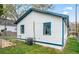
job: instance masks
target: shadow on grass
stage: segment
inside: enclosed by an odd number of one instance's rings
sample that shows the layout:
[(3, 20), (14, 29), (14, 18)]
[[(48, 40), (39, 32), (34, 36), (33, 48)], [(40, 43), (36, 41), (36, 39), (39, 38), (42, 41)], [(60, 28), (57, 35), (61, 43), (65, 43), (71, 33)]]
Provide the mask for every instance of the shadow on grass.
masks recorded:
[(11, 42), (16, 43), (16, 46), (14, 46), (6, 48), (0, 48), (0, 54), (70, 54), (74, 53), (72, 54), (76, 53), (74, 54), (79, 53), (79, 42), (76, 42), (78, 41), (74, 38), (68, 38), (68, 41), (66, 46), (63, 51), (62, 51), (52, 48), (45, 47), (35, 44), (31, 46), (28, 45), (21, 41), (15, 40), (10, 40)]

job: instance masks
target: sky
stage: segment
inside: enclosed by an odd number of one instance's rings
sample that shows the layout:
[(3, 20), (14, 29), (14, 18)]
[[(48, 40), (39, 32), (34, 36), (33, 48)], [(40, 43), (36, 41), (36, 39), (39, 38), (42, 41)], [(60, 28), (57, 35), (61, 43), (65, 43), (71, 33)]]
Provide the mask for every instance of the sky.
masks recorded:
[[(69, 21), (75, 23), (75, 9), (76, 5), (74, 4), (54, 4), (54, 8), (49, 8), (48, 11), (55, 12), (56, 13), (65, 14), (69, 16)], [(77, 4), (77, 17), (78, 15), (77, 20), (79, 23), (79, 4)], [(19, 11), (23, 11), (23, 8), (27, 8), (28, 10), (27, 6), (32, 6), (30, 5), (23, 5), (23, 7), (19, 9), (21, 10)]]
[[(48, 10), (56, 13), (57, 13), (69, 15), (69, 21), (71, 22), (75, 22), (75, 4), (55, 4), (54, 8)], [(79, 3), (77, 6), (77, 11), (78, 9), (77, 13), (78, 17), (77, 18), (78, 23), (79, 21)]]

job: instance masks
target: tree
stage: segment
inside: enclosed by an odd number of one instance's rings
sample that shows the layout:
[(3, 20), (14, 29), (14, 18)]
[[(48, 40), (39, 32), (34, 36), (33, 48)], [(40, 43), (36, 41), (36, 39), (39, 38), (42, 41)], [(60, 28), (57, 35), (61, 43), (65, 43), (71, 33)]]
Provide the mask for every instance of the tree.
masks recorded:
[(4, 4), (3, 7), (3, 13), (2, 18), (6, 18), (12, 20), (17, 20), (17, 14), (15, 6), (11, 4)]
[(2, 11), (3, 9), (3, 15), (2, 13), (1, 18), (3, 18), (5, 25), (4, 23), (4, 27), (5, 39), (7, 39), (6, 36), (6, 29), (7, 31), (6, 26), (6, 21), (9, 17), (10, 20), (16, 20), (16, 15), (15, 17), (16, 13), (16, 10), (12, 4), (6, 4), (8, 5), (4, 4), (6, 5), (3, 5)]
[(53, 7), (51, 6), (55, 6), (52, 4), (7, 4), (3, 5), (4, 7), (4, 13), (3, 18), (4, 16), (11, 19), (12, 20), (16, 20), (24, 14), (29, 8), (33, 8), (43, 10), (48, 10), (46, 9)]
[(18, 14), (17, 19), (23, 15), (31, 6), (30, 4), (16, 4), (14, 5), (17, 13)]
[(18, 15), (18, 18), (22, 16), (29, 8), (33, 8), (41, 10), (43, 10), (47, 11), (47, 9), (51, 9), (55, 7), (54, 6), (53, 4), (15, 4), (16, 11)]
[(32, 4), (32, 7), (36, 9), (45, 10), (45, 11), (50, 8), (53, 8), (55, 6), (52, 4)]
[(54, 5), (52, 4), (4, 4), (3, 7), (3, 13), (2, 18), (7, 18), (11, 20), (16, 20), (24, 14), (29, 8), (33, 8), (47, 11), (47, 9), (51, 9), (51, 6), (53, 9)]
[(3, 13), (3, 6), (4, 5), (0, 4), (0, 17)]

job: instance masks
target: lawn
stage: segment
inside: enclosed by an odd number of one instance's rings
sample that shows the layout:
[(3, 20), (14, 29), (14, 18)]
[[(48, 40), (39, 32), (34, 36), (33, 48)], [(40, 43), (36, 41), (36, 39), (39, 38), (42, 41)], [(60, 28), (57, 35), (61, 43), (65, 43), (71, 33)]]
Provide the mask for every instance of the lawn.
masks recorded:
[(65, 54), (63, 53), (68, 54), (66, 53), (70, 54), (74, 53), (73, 54), (79, 53), (79, 43), (76, 39), (72, 38), (69, 38), (66, 46), (63, 51), (60, 51), (56, 49), (52, 48), (47, 48), (39, 45), (33, 44), (35, 45), (30, 46), (21, 41), (13, 40), (11, 41), (14, 43), (16, 43), (16, 46), (5, 48), (0, 48), (0, 54)]

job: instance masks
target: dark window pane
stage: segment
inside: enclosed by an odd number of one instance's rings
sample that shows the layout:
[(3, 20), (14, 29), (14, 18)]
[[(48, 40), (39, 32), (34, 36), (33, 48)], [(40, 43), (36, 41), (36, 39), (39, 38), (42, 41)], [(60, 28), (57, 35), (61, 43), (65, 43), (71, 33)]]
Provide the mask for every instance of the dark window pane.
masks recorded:
[(21, 34), (24, 34), (24, 25), (21, 25)]
[(48, 23), (44, 23), (43, 26), (43, 34), (46, 35), (51, 35), (51, 22), (46, 22)]

